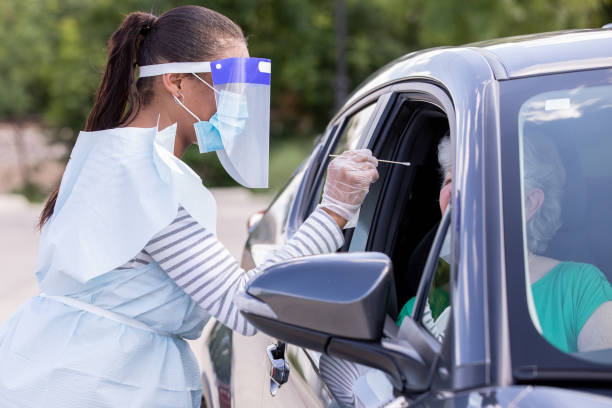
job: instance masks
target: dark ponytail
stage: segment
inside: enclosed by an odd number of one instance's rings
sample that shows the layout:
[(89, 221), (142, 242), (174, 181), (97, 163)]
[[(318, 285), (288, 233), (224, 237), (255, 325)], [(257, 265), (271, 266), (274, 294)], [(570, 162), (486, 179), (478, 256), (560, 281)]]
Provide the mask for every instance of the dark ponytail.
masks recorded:
[[(183, 6), (171, 10), (158, 17), (148, 13), (138, 12), (130, 13), (111, 37), (108, 44), (109, 53), (105, 70), (96, 95), (95, 103), (86, 121), (85, 130), (90, 131), (109, 129), (123, 125), (129, 119), (133, 118), (152, 96), (155, 77), (140, 78), (134, 83), (136, 66), (167, 62), (189, 62), (214, 60), (226, 43), (231, 40), (245, 41), (241, 28), (228, 18), (212, 10), (198, 6)], [(41, 213), (39, 225), (41, 228), (53, 213), (59, 189), (58, 187), (49, 197)]]
[(90, 131), (101, 130), (116, 127), (125, 122), (126, 118), (131, 114), (132, 109), (138, 109), (140, 102), (135, 100), (133, 83), (137, 60), (137, 52), (139, 44), (147, 33), (152, 29), (157, 17), (151, 14), (140, 12), (133, 12), (127, 16), (121, 25), (110, 38), (108, 46), (109, 52), (105, 70), (98, 89), (94, 106), (86, 122), (85, 130)]

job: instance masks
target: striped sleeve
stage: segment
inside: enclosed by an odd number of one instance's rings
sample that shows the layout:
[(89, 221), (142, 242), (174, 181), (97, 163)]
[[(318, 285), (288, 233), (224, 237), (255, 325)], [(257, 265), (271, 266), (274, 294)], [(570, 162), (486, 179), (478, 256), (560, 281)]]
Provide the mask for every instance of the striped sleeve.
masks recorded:
[(353, 390), (353, 385), (361, 375), (359, 367), (357, 364), (342, 359), (336, 358), (324, 354), (320, 356), (319, 364), (320, 376), (340, 406), (346, 408), (355, 407), (355, 398)]
[(247, 283), (267, 267), (280, 261), (298, 257), (321, 254), (335, 251), (342, 246), (344, 238), (341, 231), (335, 222), (324, 210), (316, 209), (287, 244), (274, 253), (258, 267), (252, 270), (244, 271), (230, 253), (218, 240), (215, 235), (206, 230), (181, 207), (174, 221), (151, 239), (144, 249), (160, 266), (178, 286), (182, 288), (188, 295), (211, 315), (230, 328), (245, 335), (254, 335), (257, 331), (239, 312), (233, 301), (234, 296), (245, 289)]
[(247, 272), (256, 275), (260, 271), (276, 263), (286, 260), (299, 257), (323, 254), (337, 251), (344, 244), (344, 237), (342, 232), (335, 221), (324, 211), (318, 207), (301, 226), (295, 234), (284, 246), (274, 253), (255, 269)]
[[(367, 396), (367, 392), (364, 392), (363, 385), (357, 385), (358, 381), (365, 379), (369, 383), (366, 376), (377, 375), (385, 376), (384, 373), (376, 369), (338, 358), (323, 354), (320, 358), (319, 363), (319, 369), (321, 377), (323, 381), (338, 403), (340, 407), (346, 408), (363, 407), (365, 401), (360, 401), (355, 392), (361, 389), (362, 397)], [(380, 407), (385, 406), (394, 398), (391, 391), (387, 396), (380, 383), (375, 383), (368, 386), (375, 396), (376, 403), (368, 397), (367, 406)]]

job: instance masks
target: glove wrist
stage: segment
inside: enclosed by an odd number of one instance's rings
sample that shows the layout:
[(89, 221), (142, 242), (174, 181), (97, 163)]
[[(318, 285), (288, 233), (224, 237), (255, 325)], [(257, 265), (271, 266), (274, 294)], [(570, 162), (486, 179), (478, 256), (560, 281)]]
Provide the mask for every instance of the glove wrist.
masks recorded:
[(336, 223), (340, 229), (344, 228), (347, 222), (348, 221), (335, 212), (325, 207), (320, 206), (321, 210), (328, 214)]
[(329, 210), (341, 217), (347, 221), (353, 218), (356, 213), (360, 207), (359, 205), (348, 205), (344, 203), (338, 203), (334, 200), (329, 198), (323, 197), (320, 206), (325, 209)]

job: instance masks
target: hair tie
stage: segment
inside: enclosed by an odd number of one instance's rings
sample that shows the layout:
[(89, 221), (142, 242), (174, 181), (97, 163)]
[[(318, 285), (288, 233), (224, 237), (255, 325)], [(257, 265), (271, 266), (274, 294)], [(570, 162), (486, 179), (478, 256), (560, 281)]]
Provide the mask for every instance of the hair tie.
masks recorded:
[(140, 31), (140, 34), (144, 36), (151, 30), (152, 26), (151, 24), (146, 24), (148, 25), (143, 26)]

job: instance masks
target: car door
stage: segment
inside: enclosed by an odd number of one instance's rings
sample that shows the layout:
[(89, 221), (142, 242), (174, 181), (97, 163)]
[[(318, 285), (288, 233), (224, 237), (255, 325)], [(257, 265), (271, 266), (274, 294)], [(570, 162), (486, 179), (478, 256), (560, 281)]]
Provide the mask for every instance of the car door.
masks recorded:
[[(449, 133), (449, 117), (435, 98), (421, 93), (398, 92), (386, 94), (387, 106), (385, 115), (380, 115), (377, 122), (372, 124), (370, 137), (361, 139), (361, 146), (369, 146), (379, 158), (413, 162), (411, 167), (379, 165), (380, 181), (373, 186), (363, 205), (356, 229), (345, 231), (346, 242), (343, 251), (356, 252), (373, 250), (385, 253), (391, 257), (397, 272), (397, 297), (401, 302), (400, 309), (410, 298), (414, 299), (420, 284), (425, 265), (441, 215), (438, 199), (442, 178), (437, 165), (437, 144), (442, 137)], [(433, 296), (439, 300), (434, 312), (436, 320), (442, 315), (444, 299), (448, 303), (449, 268), (446, 262), (447, 268), (436, 275)], [(303, 349), (317, 369), (320, 354), (309, 350)], [(397, 315), (397, 304), (391, 304), (390, 309)], [(438, 324), (448, 321), (449, 310)]]
[[(327, 133), (316, 146), (304, 167), (298, 170), (283, 192), (279, 195), (251, 236), (243, 262), (247, 267), (259, 264), (273, 251), (282, 246), (314, 208), (312, 204), (320, 195), (318, 188), (323, 182), (328, 155), (334, 151), (356, 148), (380, 115), (388, 99), (381, 100), (376, 95), (358, 103), (344, 115), (339, 118), (328, 127)], [(318, 371), (318, 356), (306, 350), (290, 345), (286, 347), (284, 357), (290, 367), (289, 381), (279, 387), (270, 377), (271, 362), (268, 349), (277, 345), (278, 341), (270, 336), (260, 333), (252, 337), (245, 337), (235, 333), (231, 337), (231, 388), (234, 407), (327, 407), (336, 405), (331, 394), (320, 379)]]
[[(405, 268), (409, 258), (400, 254), (409, 254), (440, 219), (440, 211), (437, 207), (438, 171), (432, 153), (433, 144), (448, 128), (448, 118), (432, 97), (422, 92), (406, 92), (396, 86), (379, 92), (375, 97), (359, 102), (330, 127), (331, 132), (315, 149), (313, 155), (318, 155), (302, 173), (301, 180), (293, 179), (284, 193), (292, 190), (293, 197), (283, 199), (283, 192), (268, 212), (276, 216), (283, 214), (286, 232), (291, 232), (291, 219), (305, 218), (318, 202), (325, 175), (328, 154), (351, 148), (369, 146), (379, 158), (396, 159), (406, 157), (415, 162), (412, 168), (380, 166), (381, 180), (374, 185), (363, 206), (357, 227), (345, 231), (346, 243), (342, 251), (376, 250), (391, 254), (399, 244), (410, 250), (397, 251), (394, 262)], [(275, 339), (262, 334), (249, 338), (234, 334), (232, 338), (232, 393), (235, 406), (332, 406), (335, 402), (319, 375), (319, 353), (289, 345), (285, 354), (292, 371), (288, 382), (273, 394), (275, 386), (271, 382), (268, 370), (270, 365), (266, 353), (268, 347), (277, 343)], [(250, 238), (251, 252), (260, 260), (264, 258), (261, 254), (274, 249), (284, 243), (280, 232), (270, 233), (269, 223), (265, 229), (267, 236), (255, 233)], [(402, 301), (415, 295), (420, 271), (404, 286), (404, 278), (399, 277), (398, 298)], [(400, 223), (392, 221), (410, 213), (420, 214)], [(411, 228), (411, 234), (404, 234), (405, 228)], [(424, 134), (436, 137), (416, 137)]]

